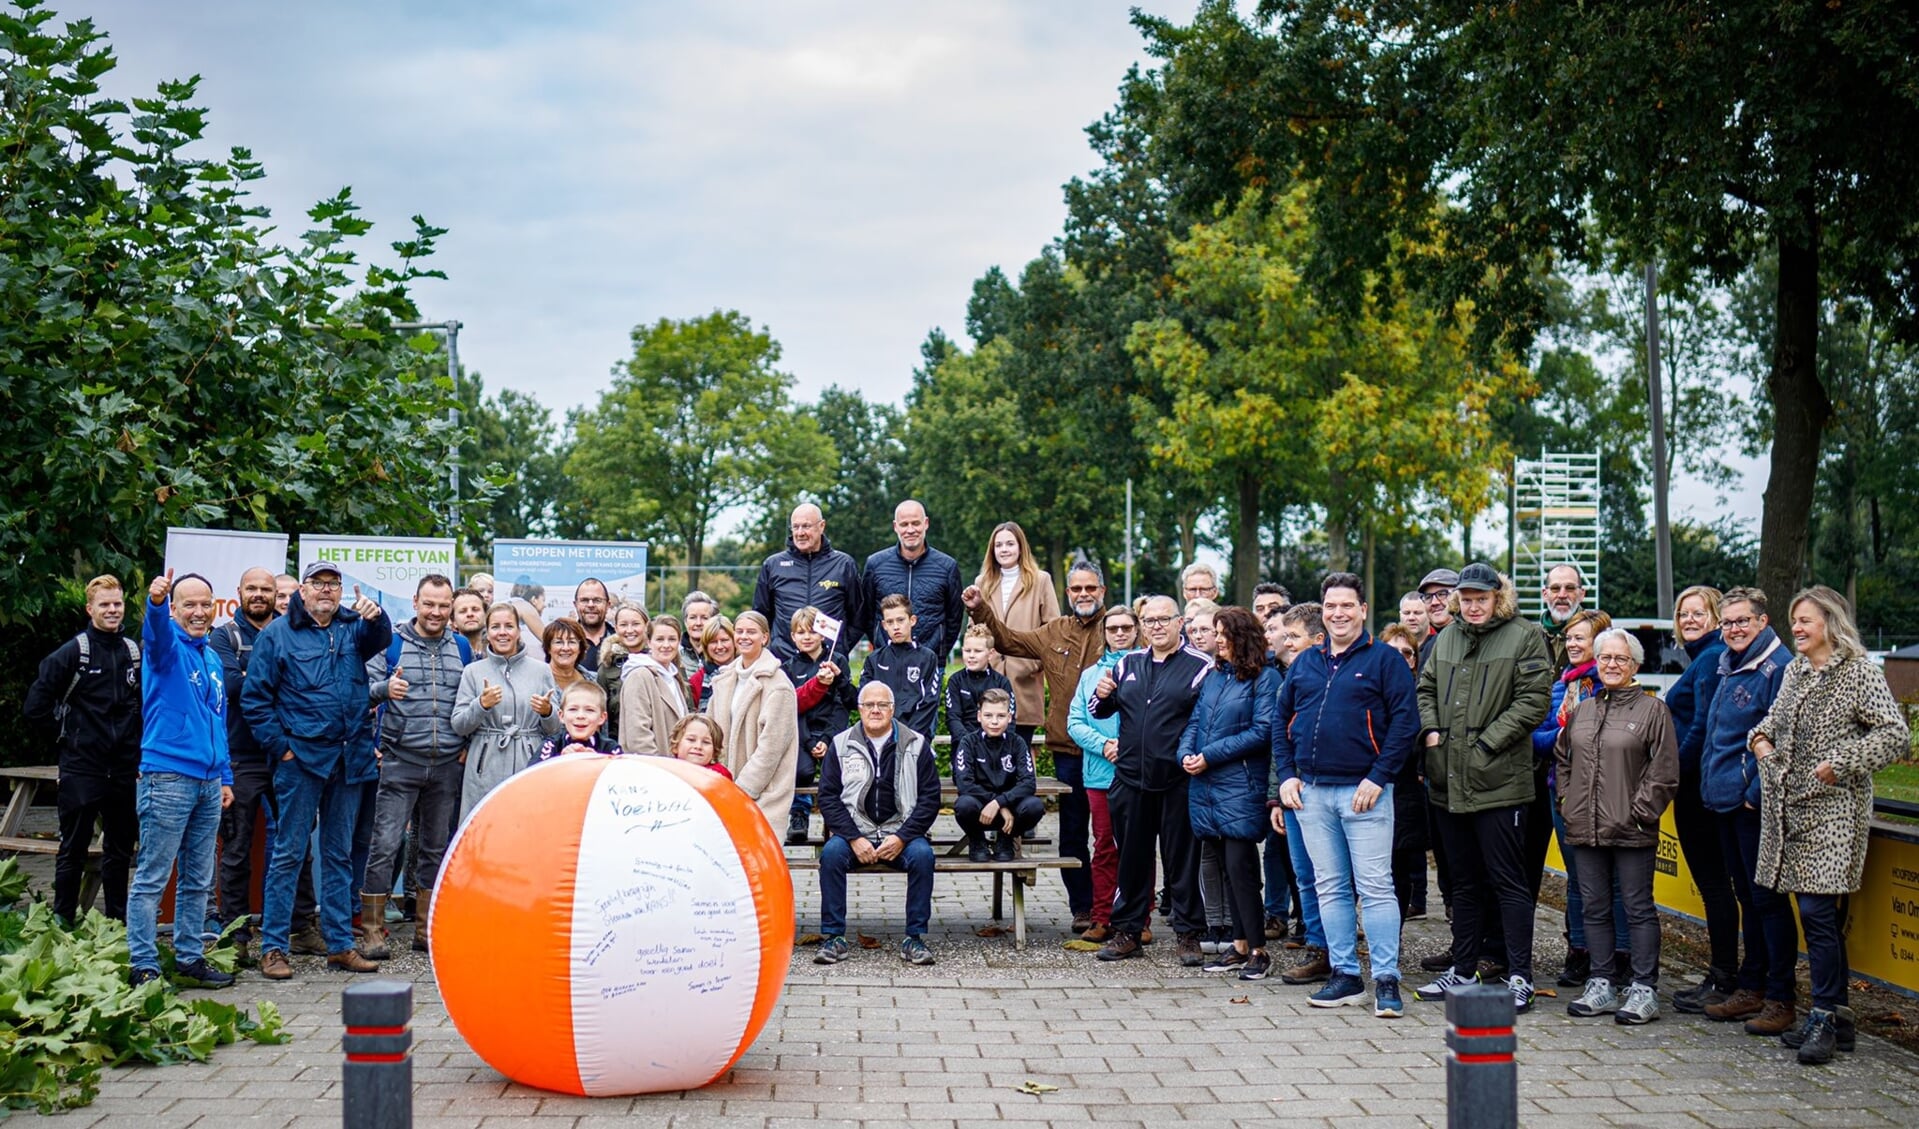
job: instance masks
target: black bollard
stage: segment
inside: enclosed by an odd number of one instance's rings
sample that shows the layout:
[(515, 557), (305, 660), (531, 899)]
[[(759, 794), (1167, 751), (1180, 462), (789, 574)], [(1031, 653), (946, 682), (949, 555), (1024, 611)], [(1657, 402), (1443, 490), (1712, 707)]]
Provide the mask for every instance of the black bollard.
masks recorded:
[(378, 979), (351, 985), (343, 991), (342, 1015), (345, 1026), (343, 1080), (343, 1124), (346, 1129), (412, 1129), (411, 1031), (412, 984), (396, 980)]
[(1450, 1052), (1446, 1065), (1448, 1129), (1516, 1129), (1518, 1121), (1514, 1023), (1516, 1009), (1509, 989), (1503, 985), (1473, 985), (1449, 991), (1446, 996), (1447, 1042)]

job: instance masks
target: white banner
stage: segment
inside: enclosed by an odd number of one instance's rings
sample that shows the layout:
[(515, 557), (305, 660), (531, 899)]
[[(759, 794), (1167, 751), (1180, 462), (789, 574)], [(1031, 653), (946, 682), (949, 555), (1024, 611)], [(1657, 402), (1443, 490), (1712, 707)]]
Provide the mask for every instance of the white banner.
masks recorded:
[(362, 595), (375, 600), (396, 624), (413, 618), (413, 597), (422, 576), (436, 574), (452, 578), (455, 571), (455, 542), (450, 538), (367, 537), (303, 534), (299, 538), (299, 573), (316, 560), (337, 566), (344, 584), (343, 603), (350, 606), (356, 585)]
[(262, 567), (277, 576), (286, 571), (289, 538), (286, 534), (169, 527), (163, 568), (172, 568), (178, 576), (196, 572), (209, 579), (216, 599), (216, 622), (225, 622), (237, 614), (240, 578), (249, 568)]
[(559, 617), (572, 615), (576, 586), (590, 577), (603, 581), (614, 606), (625, 600), (645, 606), (647, 543), (496, 539), (493, 544), (493, 570), (496, 602), (515, 596), (527, 599), (539, 609), (542, 621), (549, 624)]

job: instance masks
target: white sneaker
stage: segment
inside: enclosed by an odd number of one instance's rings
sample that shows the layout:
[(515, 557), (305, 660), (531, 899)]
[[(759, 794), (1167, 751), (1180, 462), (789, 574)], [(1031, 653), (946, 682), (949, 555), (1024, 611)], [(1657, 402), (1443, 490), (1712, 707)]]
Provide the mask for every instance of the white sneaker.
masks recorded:
[(1648, 1023), (1658, 1019), (1660, 1015), (1656, 992), (1652, 985), (1634, 984), (1628, 988), (1624, 1003), (1619, 1006), (1614, 1021), (1622, 1025), (1636, 1025)]
[(1516, 1015), (1530, 1011), (1534, 996), (1533, 984), (1515, 973), (1507, 979), (1507, 983), (1512, 995)]
[(1592, 1017), (1618, 1011), (1620, 1001), (1608, 979), (1601, 977), (1591, 977), (1586, 982), (1582, 995), (1567, 1005), (1567, 1014), (1577, 1017)]
[(1443, 1000), (1449, 991), (1477, 983), (1473, 978), (1459, 975), (1456, 971), (1449, 969), (1441, 974), (1432, 982), (1415, 990), (1414, 995), (1415, 999), (1424, 1002), (1434, 1002)]

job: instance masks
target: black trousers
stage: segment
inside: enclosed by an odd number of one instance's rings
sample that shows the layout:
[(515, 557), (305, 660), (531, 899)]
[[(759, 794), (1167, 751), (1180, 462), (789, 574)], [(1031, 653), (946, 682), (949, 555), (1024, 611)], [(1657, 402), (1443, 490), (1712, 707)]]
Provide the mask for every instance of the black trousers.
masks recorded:
[(55, 862), (54, 909), (57, 916), (70, 923), (77, 915), (85, 867), (96, 823), (100, 826), (102, 837), (101, 884), (105, 915), (123, 922), (126, 918), (130, 871), (139, 832), (135, 803), (136, 777), (131, 773), (119, 777), (63, 771), (58, 780), (57, 803), (60, 843)]
[(1224, 900), (1229, 908), (1235, 939), (1245, 943), (1249, 951), (1264, 949), (1265, 944), (1261, 862), (1258, 842), (1233, 839), (1202, 840), (1217, 850), (1224, 873)]
[[(999, 817), (995, 819), (991, 828), (982, 825), (980, 816), (985, 804), (976, 797), (963, 795), (956, 798), (953, 805), (953, 813), (958, 826), (970, 837), (1001, 826)], [(1013, 834), (1023, 834), (1038, 825), (1044, 814), (1044, 804), (1039, 798), (1029, 796), (1010, 802), (1014, 815)]]
[[(226, 923), (241, 915), (256, 912), (251, 902), (252, 864), (251, 851), (256, 823), (263, 813), (278, 810), (272, 784), (273, 770), (271, 764), (260, 758), (243, 758), (232, 761), (234, 800), (221, 814), (217, 885), (219, 916)], [(305, 921), (318, 913), (313, 893), (312, 858), (301, 872), (295, 900), (295, 921)], [(271, 836), (267, 848), (270, 857)]]
[(1093, 905), (1091, 866), (1090, 831), (1091, 811), (1083, 780), (1083, 755), (1076, 753), (1070, 755), (1054, 748), (1055, 778), (1072, 791), (1057, 797), (1060, 856), (1079, 859), (1080, 867), (1063, 869), (1059, 872), (1068, 897), (1070, 911), (1074, 916), (1091, 915)]
[(1848, 959), (1844, 926), (1847, 908), (1848, 895), (1795, 893), (1801, 927), (1805, 936), (1811, 979), (1812, 1005), (1816, 1008), (1831, 1010), (1848, 1004)]
[(1182, 779), (1164, 791), (1145, 791), (1115, 779), (1107, 792), (1119, 858), (1118, 886), (1112, 917), (1114, 929), (1136, 934), (1146, 926), (1152, 900), (1155, 846), (1164, 862), (1167, 892), (1175, 931), (1194, 934), (1204, 929), (1204, 911), (1199, 892), (1197, 844), (1192, 832), (1188, 804), (1188, 780)]
[(1710, 975), (1719, 989), (1728, 992), (1734, 990), (1739, 959), (1740, 912), (1714, 814), (1706, 809), (1701, 798), (1701, 776), (1697, 767), (1682, 768), (1673, 811), (1679, 845), (1694, 884), (1702, 900), (1709, 941)]
[(1535, 875), (1527, 874), (1527, 806), (1511, 806), (1470, 813), (1436, 812), (1436, 824), (1453, 865), (1453, 952), (1456, 972), (1469, 976), (1474, 973), (1487, 933), (1496, 921), (1504, 940), (1504, 953), (1509, 973), (1533, 981), (1532, 962)]

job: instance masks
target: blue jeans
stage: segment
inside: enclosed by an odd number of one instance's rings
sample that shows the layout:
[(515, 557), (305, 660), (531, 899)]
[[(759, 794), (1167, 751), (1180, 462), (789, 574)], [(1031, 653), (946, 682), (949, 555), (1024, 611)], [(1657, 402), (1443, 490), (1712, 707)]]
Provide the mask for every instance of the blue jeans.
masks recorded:
[(1328, 947), (1328, 959), (1338, 973), (1360, 976), (1354, 898), (1356, 891), (1364, 921), (1374, 979), (1399, 978), (1398, 953), (1401, 919), (1391, 868), (1394, 827), (1394, 787), (1388, 784), (1375, 804), (1363, 814), (1352, 810), (1357, 785), (1307, 785), (1303, 789), (1299, 822), (1314, 868), (1320, 917)]
[(1263, 896), (1265, 916), (1285, 923), (1292, 911), (1292, 868), (1287, 839), (1269, 827), (1264, 840), (1262, 853), (1263, 873)]
[(1300, 900), (1301, 917), (1306, 929), (1306, 943), (1310, 946), (1324, 949), (1327, 943), (1317, 896), (1314, 865), (1308, 849), (1297, 812), (1283, 808), (1288, 853), (1292, 864)]
[(287, 951), (295, 889), (317, 814), (320, 838), (316, 892), (323, 936), (329, 953), (341, 953), (353, 948), (352, 916), (355, 897), (352, 870), (354, 828), (361, 801), (362, 786), (345, 784), (343, 759), (325, 780), (307, 770), (296, 760), (283, 760), (275, 767), (274, 786), (279, 812), (263, 894), (261, 951)]
[[(1576, 949), (1590, 948), (1585, 929), (1583, 893), (1578, 878), (1576, 860), (1577, 849), (1569, 849), (1566, 843), (1567, 827), (1558, 803), (1556, 787), (1550, 793), (1552, 819), (1567, 877), (1567, 903), (1565, 915), (1569, 947)], [(1629, 953), (1633, 951), (1629, 934), (1625, 904), (1615, 875), (1613, 886), (1613, 902), (1612, 919), (1615, 931), (1613, 951), (1617, 953)]]
[[(927, 838), (919, 837), (908, 841), (898, 858), (881, 864), (908, 874), (906, 926), (906, 935), (923, 937), (930, 925), (931, 904), (936, 854)], [(850, 841), (834, 834), (822, 846), (819, 863), (821, 894), (821, 933), (827, 937), (845, 934), (847, 873), (857, 862)]]
[(199, 780), (173, 773), (141, 773), (136, 786), (135, 808), (139, 824), (137, 863), (129, 894), (127, 921), (131, 967), (158, 971), (157, 920), (159, 902), (177, 859), (179, 874), (175, 897), (174, 950), (177, 964), (199, 961), (204, 955), (207, 904), (213, 887), (215, 844), (221, 813), (221, 783), (219, 779)]

